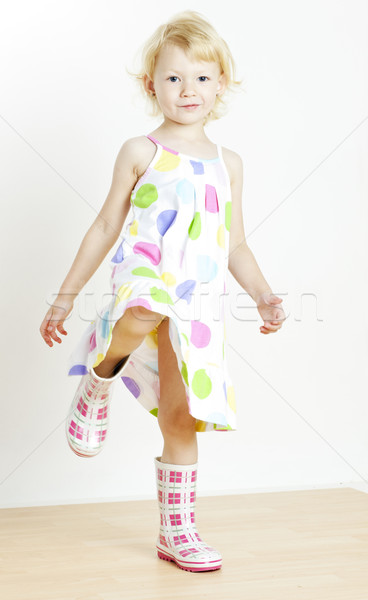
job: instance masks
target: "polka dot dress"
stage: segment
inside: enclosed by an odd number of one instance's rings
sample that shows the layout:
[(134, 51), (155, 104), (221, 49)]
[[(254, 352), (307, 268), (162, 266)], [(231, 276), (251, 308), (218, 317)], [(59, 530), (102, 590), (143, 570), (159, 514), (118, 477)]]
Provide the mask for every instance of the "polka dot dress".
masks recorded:
[[(111, 270), (112, 299), (89, 325), (68, 361), (68, 375), (83, 375), (103, 360), (109, 348), (115, 323), (129, 307), (140, 306), (169, 317), (169, 334), (185, 388), (190, 415), (197, 419), (196, 431), (224, 431), (236, 429), (236, 406), (233, 386), (228, 371), (226, 356), (226, 337), (224, 311), (224, 296), (227, 292), (226, 284), (231, 213), (231, 192), (229, 176), (222, 155), (221, 146), (217, 145), (218, 157), (213, 159), (200, 159), (181, 153), (162, 145), (153, 136), (147, 136), (156, 146), (155, 156), (132, 190), (131, 199), (132, 218), (122, 232), (123, 240), (115, 250), (110, 262)], [(121, 380), (132, 395), (153, 415), (157, 417), (160, 397), (157, 332), (153, 329), (131, 355)]]

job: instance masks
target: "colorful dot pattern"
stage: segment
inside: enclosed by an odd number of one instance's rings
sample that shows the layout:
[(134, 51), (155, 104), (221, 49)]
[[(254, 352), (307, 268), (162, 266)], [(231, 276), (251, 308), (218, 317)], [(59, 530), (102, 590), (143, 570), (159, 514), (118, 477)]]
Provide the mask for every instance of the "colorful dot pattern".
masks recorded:
[[(163, 145), (151, 136), (147, 136), (156, 146), (155, 156), (133, 189), (131, 195), (131, 218), (122, 231), (122, 241), (118, 244), (110, 261), (112, 298), (108, 304), (99, 310), (94, 321), (90, 322), (68, 361), (68, 375), (83, 375), (93, 366), (97, 366), (105, 357), (111, 342), (114, 325), (128, 308), (140, 306), (169, 317), (169, 333), (185, 388), (189, 411), (196, 420), (197, 432), (236, 430), (236, 401), (227, 363), (224, 307), (227, 279), (229, 236), (231, 220), (231, 188), (227, 169), (223, 159), (221, 146), (217, 145), (218, 158), (204, 160), (182, 154)], [(153, 416), (157, 417), (160, 397), (157, 332), (154, 328), (131, 355), (121, 379), (127, 389)]]

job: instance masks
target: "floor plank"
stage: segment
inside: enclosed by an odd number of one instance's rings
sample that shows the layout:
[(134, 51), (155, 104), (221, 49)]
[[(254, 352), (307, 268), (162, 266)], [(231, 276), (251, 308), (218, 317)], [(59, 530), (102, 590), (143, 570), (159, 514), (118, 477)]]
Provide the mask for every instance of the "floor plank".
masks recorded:
[(329, 489), (205, 497), (197, 498), (196, 520), (200, 535), (207, 543), (220, 551), (223, 557), (223, 568), (215, 572), (192, 573), (181, 570), (176, 565), (158, 559), (155, 546), (159, 523), (159, 515), (156, 500), (6, 509), (0, 510), (0, 595), (7, 600), (163, 600), (184, 599), (239, 600), (368, 600), (368, 495), (350, 488)]

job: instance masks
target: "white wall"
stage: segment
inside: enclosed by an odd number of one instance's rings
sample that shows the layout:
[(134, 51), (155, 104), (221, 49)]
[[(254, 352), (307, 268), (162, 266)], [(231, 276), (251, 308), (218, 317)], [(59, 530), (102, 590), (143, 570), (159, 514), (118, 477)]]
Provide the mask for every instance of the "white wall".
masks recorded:
[[(156, 420), (120, 385), (115, 388), (108, 444), (100, 455), (91, 460), (75, 457), (64, 438), (64, 420), (79, 378), (66, 376), (66, 361), (91, 317), (78, 302), (66, 326), (69, 335), (49, 349), (40, 336), (39, 326), (71, 264), (82, 239), (106, 197), (117, 152), (125, 139), (152, 131), (160, 123), (147, 116), (124, 66), (132, 68), (136, 52), (155, 27), (183, 8), (192, 8), (206, 15), (230, 45), (247, 92), (234, 97), (228, 116), (207, 126), (208, 137), (242, 154), (245, 168), (244, 219), (248, 243), (274, 293), (282, 295), (289, 317), (279, 333), (266, 336), (259, 333), (261, 320), (250, 299), (247, 315), (257, 320), (245, 320), (245, 311), (235, 307), (241, 288), (229, 273), (231, 296), (227, 312), (228, 356), (238, 404), (238, 431), (199, 433), (199, 494), (346, 485), (368, 489), (368, 411), (366, 399), (367, 329), (366, 301), (367, 211), (367, 5), (364, 1), (246, 2), (227, 1), (225, 13), (222, 4), (198, 0), (184, 6), (176, 0), (158, 2), (74, 1), (55, 2), (36, 0), (4, 4), (0, 28), (2, 92), (0, 98), (1, 164), (2, 348), (1, 363), (0, 507), (6, 507), (155, 497), (153, 457), (162, 453), (162, 439)], [(82, 292), (92, 294), (98, 304), (102, 294), (110, 292), (108, 258)]]

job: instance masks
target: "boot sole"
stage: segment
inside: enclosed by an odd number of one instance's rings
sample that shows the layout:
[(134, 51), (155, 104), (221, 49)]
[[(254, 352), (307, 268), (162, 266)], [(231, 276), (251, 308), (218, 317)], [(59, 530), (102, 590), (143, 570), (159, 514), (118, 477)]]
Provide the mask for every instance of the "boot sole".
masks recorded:
[(180, 568), (187, 571), (194, 572), (198, 572), (216, 570), (220, 569), (222, 565), (222, 561), (217, 560), (203, 563), (197, 563), (193, 563), (186, 561), (179, 561), (173, 556), (163, 551), (156, 545), (157, 550), (157, 554), (160, 559), (173, 562)]

